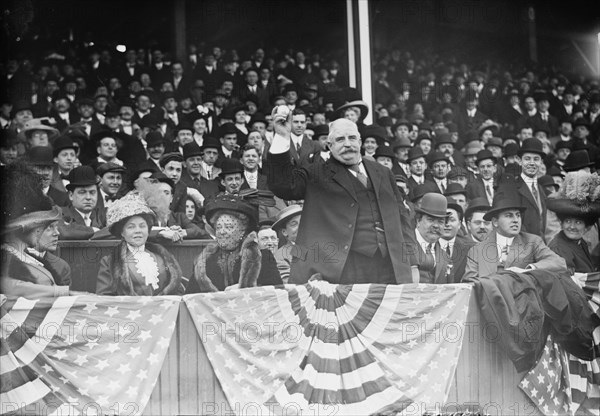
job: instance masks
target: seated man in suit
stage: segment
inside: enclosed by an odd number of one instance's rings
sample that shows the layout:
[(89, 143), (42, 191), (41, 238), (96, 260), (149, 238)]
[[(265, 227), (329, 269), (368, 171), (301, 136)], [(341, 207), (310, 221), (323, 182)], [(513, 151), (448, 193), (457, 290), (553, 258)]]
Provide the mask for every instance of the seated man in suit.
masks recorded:
[(62, 208), (63, 221), (59, 223), (60, 239), (71, 240), (86, 240), (92, 237), (94, 233), (105, 226), (104, 219), (98, 212), (96, 208), (98, 197), (98, 179), (94, 170), (89, 166), (81, 166), (72, 170), (69, 175), (69, 184), (67, 185), (68, 195), (71, 202), (69, 206)]
[(467, 254), (470, 248), (475, 245), (475, 242), (464, 237), (458, 236), (458, 232), (461, 226), (463, 218), (463, 207), (451, 198), (447, 196), (448, 209), (447, 207), (448, 217), (444, 227), (441, 232), (441, 237), (439, 241), (441, 246), (442, 251), (445, 255), (447, 260), (446, 279), (447, 283), (459, 283), (464, 273), (466, 264)]
[(447, 256), (442, 254), (441, 246), (439, 240), (448, 218), (447, 203), (446, 197), (438, 193), (431, 192), (424, 195), (422, 199), (420, 207), (415, 207), (416, 215), (416, 228), (415, 233), (417, 244), (410, 263), (413, 267), (413, 281), (416, 281), (416, 276), (415, 265), (419, 275), (418, 282), (423, 283), (448, 283), (447, 268), (448, 264), (448, 260)]
[(504, 193), (497, 193), (494, 198), (494, 203), (492, 207), (484, 216), (484, 220), (492, 222), (493, 230), (486, 239), (477, 244), (470, 249), (467, 258), (467, 263), (463, 281), (472, 281), (481, 276), (487, 276), (502, 270), (508, 270), (520, 273), (530, 270), (537, 269), (559, 272), (567, 270), (565, 260), (559, 256), (546, 246), (540, 237), (529, 233), (521, 232), (522, 214), (526, 208), (520, 204), (518, 198)]

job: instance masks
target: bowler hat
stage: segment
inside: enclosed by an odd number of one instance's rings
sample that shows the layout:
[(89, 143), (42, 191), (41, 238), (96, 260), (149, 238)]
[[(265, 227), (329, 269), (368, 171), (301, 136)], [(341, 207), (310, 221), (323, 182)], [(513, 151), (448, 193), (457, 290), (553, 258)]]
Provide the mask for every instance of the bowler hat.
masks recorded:
[(173, 180), (165, 175), (163, 172), (154, 171), (150, 176), (150, 178), (162, 183), (166, 183), (167, 184), (171, 187), (172, 191), (175, 189), (175, 184)]
[(459, 219), (462, 219), (464, 214), (463, 208), (451, 198), (450, 197), (446, 197), (447, 205), (447, 209), (454, 209), (458, 214)]
[(438, 193), (431, 192), (424, 195), (421, 201), (420, 207), (415, 207), (415, 211), (422, 214), (437, 218), (445, 218), (448, 216), (447, 209), (447, 202), (446, 197)]
[(457, 183), (449, 183), (444, 193), (445, 196), (455, 195), (459, 194), (463, 194), (465, 195), (467, 194), (466, 190), (461, 184)]
[(54, 141), (53, 148), (53, 156), (55, 157), (63, 150), (68, 149), (72, 149), (77, 152), (78, 147), (79, 146), (75, 145), (73, 139), (68, 136), (64, 135), (59, 137)]
[(364, 128), (362, 136), (363, 140), (369, 137), (375, 138), (379, 144), (384, 141), (389, 141), (388, 135), (386, 130), (384, 127), (376, 125), (369, 125)]
[(410, 162), (413, 160), (417, 159), (422, 157), (425, 158), (425, 155), (420, 147), (414, 147), (409, 150), (408, 155), (407, 161)]
[(194, 141), (193, 141), (189, 143), (188, 143), (183, 146), (183, 159), (186, 160), (189, 158), (197, 156), (202, 156), (203, 152), (200, 146)]
[(26, 159), (27, 163), (31, 165), (44, 166), (53, 166), (53, 152), (51, 148), (46, 146), (37, 146), (32, 148), (27, 152)]
[(237, 134), (238, 130), (237, 129), (233, 123), (227, 122), (229, 123), (225, 123), (221, 126), (220, 127), (219, 132), (220, 130), (220, 136), (222, 137), (228, 134)]
[(222, 163), (221, 168), (222, 169), (219, 175), (222, 178), (229, 174), (233, 174), (237, 173), (244, 174), (244, 169), (239, 159), (233, 158), (225, 158)]
[(411, 148), (412, 146), (410, 139), (404, 137), (396, 140), (395, 141), (393, 147), (393, 148), (394, 153), (397, 149), (402, 148)]
[(101, 131), (96, 133), (91, 136), (90, 141), (95, 144), (98, 145), (102, 139), (107, 138), (112, 138), (116, 141), (119, 139), (116, 133), (113, 132), (109, 130), (103, 130)]
[(252, 116), (249, 123), (249, 126), (251, 126), (255, 123), (260, 122), (266, 124), (267, 124), (266, 118), (264, 114), (260, 112), (257, 112), (252, 115)]
[(96, 169), (96, 174), (100, 177), (109, 172), (121, 173), (125, 173), (127, 171), (126, 170), (123, 166), (110, 162), (106, 163), (103, 163), (99, 165)]
[(76, 168), (72, 169), (68, 176), (69, 184), (65, 185), (67, 190), (72, 191), (77, 187), (84, 187), (92, 185), (97, 185), (99, 181), (94, 170), (91, 166), (84, 165)]
[(555, 151), (556, 152), (561, 149), (567, 149), (572, 150), (572, 146), (573, 148), (571, 141), (565, 141), (561, 140), (557, 142), (554, 149)]
[(393, 160), (395, 159), (395, 155), (391, 147), (387, 146), (383, 145), (385, 146), (378, 146), (373, 156), (376, 160), (379, 157), (387, 157)]
[(489, 159), (496, 163), (497, 161), (496, 157), (493, 156), (492, 152), (486, 149), (487, 150), (482, 150), (477, 153), (476, 160), (476, 164), (480, 164), (478, 163), (483, 160)]
[(486, 145), (485, 143), (485, 148), (492, 147), (494, 146), (502, 148), (503, 146), (503, 142), (502, 138), (498, 137), (492, 137), (492, 139), (491, 137)]
[(549, 175), (545, 175), (538, 178), (538, 185), (543, 187), (548, 186), (554, 186), (556, 191), (559, 187), (559, 184), (555, 183), (553, 177)]
[(523, 141), (521, 148), (519, 150), (518, 155), (522, 157), (523, 153), (532, 153), (537, 154), (543, 157), (545, 154), (543, 150), (543, 145), (541, 141), (535, 138), (530, 138)]
[(329, 132), (329, 127), (325, 124), (321, 125), (319, 125), (315, 127), (314, 132), (313, 139), (316, 140), (320, 138), (322, 136), (328, 136)]
[(511, 210), (519, 210), (522, 214), (526, 209), (514, 196), (506, 194), (501, 192), (497, 192), (494, 196), (493, 203), (491, 209), (487, 212), (485, 214), (483, 218), (484, 220), (489, 221), (495, 217), (499, 214), (504, 211)]
[(467, 156), (473, 156), (477, 154), (482, 149), (481, 145), (479, 141), (472, 141), (474, 142), (469, 142), (466, 146), (464, 150), (464, 155)]
[(204, 153), (204, 150), (209, 149), (207, 148), (217, 149), (217, 150), (221, 148), (221, 143), (216, 138), (210, 137), (206, 137), (203, 142), (203, 146), (202, 144), (201, 149)]
[(167, 153), (162, 156), (159, 160), (159, 165), (163, 168), (170, 162), (174, 161), (179, 162), (184, 162), (183, 156), (180, 153), (176, 152), (170, 152), (172, 153)]
[(436, 136), (436, 147), (442, 144), (452, 144), (454, 147), (454, 143), (452, 140), (452, 135), (449, 133), (441, 133), (437, 135)]
[(298, 93), (299, 90), (296, 84), (292, 83), (289, 83), (285, 85), (283, 89), (282, 94), (285, 95), (289, 92), (294, 92)]
[(399, 127), (403, 125), (407, 127), (410, 131), (412, 128), (412, 123), (409, 121), (405, 119), (399, 119), (393, 126), (392, 131), (396, 131), (398, 127)]
[(414, 203), (425, 195), (429, 193), (440, 193), (439, 189), (436, 184), (432, 182), (427, 181), (422, 184), (417, 185), (412, 191), (411, 200)]
[(147, 144), (147, 147), (154, 147), (159, 145), (162, 144), (164, 145), (164, 139), (162, 135), (159, 131), (152, 131), (147, 134), (145, 139)]
[(505, 157), (508, 157), (517, 156), (519, 151), (519, 145), (516, 143), (508, 143), (504, 148), (504, 153)]
[(585, 118), (581, 117), (580, 117), (573, 122), (573, 129), (575, 129), (579, 126), (583, 126), (585, 127), (589, 130), (591, 126), (589, 122)]
[(441, 161), (449, 162), (448, 158), (446, 157), (444, 153), (439, 152), (435, 152), (433, 153), (428, 155), (428, 163), (430, 167), (435, 163)]
[(190, 122), (186, 121), (183, 121), (179, 123), (175, 130), (176, 132), (177, 133), (183, 130), (188, 130), (192, 132), (194, 132), (194, 130), (193, 126)]
[(275, 220), (271, 228), (274, 230), (277, 230), (281, 228), (284, 228), (288, 220), (302, 213), (302, 206), (295, 204), (286, 207), (277, 213)]
[(548, 137), (550, 134), (550, 129), (547, 127), (543, 125), (537, 125), (534, 130), (533, 128), (533, 132), (534, 136), (537, 132), (544, 132)]
[(13, 119), (16, 115), (18, 112), (23, 111), (27, 110), (32, 111), (32, 107), (30, 103), (28, 101), (22, 100), (18, 100), (13, 106), (11, 110), (10, 115), (11, 119)]
[(585, 150), (575, 150), (568, 155), (565, 161), (563, 168), (565, 172), (577, 171), (578, 170), (586, 167), (590, 167), (594, 166), (594, 163), (590, 161), (588, 152)]
[(471, 200), (465, 212), (465, 217), (469, 217), (472, 213), (477, 212), (488, 212), (491, 208), (488, 201), (486, 197), (478, 197)]

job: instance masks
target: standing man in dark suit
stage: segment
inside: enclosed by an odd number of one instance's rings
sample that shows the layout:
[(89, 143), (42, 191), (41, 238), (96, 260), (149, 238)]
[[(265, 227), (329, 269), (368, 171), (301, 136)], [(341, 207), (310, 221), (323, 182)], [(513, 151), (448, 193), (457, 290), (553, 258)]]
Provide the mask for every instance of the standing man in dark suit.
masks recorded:
[(163, 62), (163, 54), (161, 49), (155, 49), (152, 53), (152, 64), (148, 71), (152, 83), (152, 87), (157, 91), (161, 89), (163, 82), (168, 82), (171, 75), (171, 70), (170, 66)]
[(517, 202), (524, 208), (522, 215), (523, 231), (539, 236), (543, 238), (546, 227), (546, 197), (544, 192), (540, 190), (537, 180), (537, 175), (541, 166), (544, 155), (542, 143), (537, 139), (531, 138), (525, 140), (519, 152), (521, 159), (521, 163), (522, 171), (521, 175), (515, 178), (510, 178), (499, 187), (498, 193), (510, 195), (516, 191)]
[(537, 112), (527, 120), (527, 124), (532, 128), (534, 132), (537, 130), (545, 130), (550, 132), (550, 136), (556, 136), (559, 132), (559, 123), (557, 118), (549, 113), (549, 100), (548, 96), (545, 92), (537, 97)]
[(466, 137), (467, 132), (475, 130), (486, 120), (488, 119), (488, 116), (479, 111), (477, 107), (479, 102), (476, 93), (473, 91), (468, 91), (464, 100), (464, 104), (457, 115), (457, 121), (456, 119), (459, 135), (459, 137)]
[(308, 163), (308, 159), (311, 155), (321, 151), (321, 147), (310, 138), (303, 133), (306, 131), (307, 119), (306, 114), (301, 109), (295, 109), (292, 113), (292, 125), (290, 139), (290, 145), (289, 150), (292, 162), (295, 165), (302, 165)]
[(412, 281), (410, 262), (402, 231), (406, 229), (400, 214), (401, 195), (390, 170), (372, 161), (362, 160), (360, 155), (361, 141), (356, 124), (346, 119), (339, 119), (331, 123), (328, 139), (331, 157), (326, 163), (314, 163), (301, 167), (292, 165), (290, 154), (292, 127), (292, 115), (287, 107), (279, 106), (273, 111), (275, 134), (268, 157), (269, 174), (269, 187), (276, 195), (285, 200), (295, 200), (304, 199), (303, 217), (296, 241), (297, 252), (291, 267), (290, 282), (302, 284), (315, 275), (329, 282), (345, 284), (358, 283), (408, 283)]
[(170, 69), (171, 75), (168, 80), (173, 86), (174, 92), (177, 99), (189, 93), (189, 90), (191, 86), (192, 80), (188, 75), (184, 73), (184, 68), (182, 62), (178, 61), (174, 61), (171, 65)]
[(477, 153), (476, 163), (478, 168), (479, 174), (476, 178), (468, 183), (466, 188), (468, 201), (482, 197), (487, 199), (490, 206), (492, 204), (495, 191), (497, 187), (497, 183), (495, 179), (497, 168), (496, 166), (497, 160), (488, 149), (482, 150)]

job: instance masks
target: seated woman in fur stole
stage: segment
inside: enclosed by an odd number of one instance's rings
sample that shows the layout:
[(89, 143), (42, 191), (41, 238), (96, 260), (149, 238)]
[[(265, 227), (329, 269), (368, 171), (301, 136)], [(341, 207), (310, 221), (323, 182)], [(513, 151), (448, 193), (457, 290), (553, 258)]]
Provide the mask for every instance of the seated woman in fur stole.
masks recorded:
[(114, 203), (107, 211), (107, 223), (110, 233), (122, 241), (111, 254), (101, 259), (97, 282), (96, 293), (100, 295), (127, 295), (131, 296), (180, 295), (185, 291), (181, 268), (174, 256), (160, 245), (147, 242), (149, 234), (156, 217), (164, 217), (168, 210), (168, 202), (158, 190), (157, 185), (142, 179), (136, 186), (137, 190), (132, 191)]
[(251, 202), (254, 195), (244, 195), (221, 194), (210, 199), (205, 202), (205, 216), (207, 223), (206, 227), (209, 232), (216, 237), (216, 242), (206, 247), (195, 260), (194, 275), (189, 284), (187, 293), (214, 292), (236, 287), (242, 288), (258, 286), (277, 285), (283, 285), (273, 254), (268, 250), (259, 250), (256, 232), (258, 221), (258, 205)]

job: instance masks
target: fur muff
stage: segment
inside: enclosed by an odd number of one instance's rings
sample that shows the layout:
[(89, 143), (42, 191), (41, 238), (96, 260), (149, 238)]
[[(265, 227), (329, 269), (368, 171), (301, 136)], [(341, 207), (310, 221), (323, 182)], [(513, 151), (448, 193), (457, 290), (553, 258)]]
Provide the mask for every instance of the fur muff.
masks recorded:
[[(127, 267), (128, 255), (128, 250), (126, 242), (122, 241), (115, 249), (112, 256), (111, 271), (113, 278), (113, 288), (118, 295), (131, 296), (136, 296), (133, 286), (132, 280)], [(182, 277), (183, 273), (179, 264), (173, 255), (167, 250), (158, 244), (146, 243), (145, 248), (150, 252), (162, 258), (164, 262), (168, 277), (168, 284), (155, 295), (179, 295), (183, 294)]]
[[(235, 281), (227, 282), (224, 267), (228, 267), (233, 276), (240, 276), (237, 280), (240, 288), (255, 287), (261, 270), (262, 254), (258, 246), (256, 233), (252, 232), (244, 239), (240, 250), (234, 258), (227, 258), (216, 242), (207, 246), (197, 258), (194, 267), (194, 277), (201, 293), (208, 292), (216, 292), (220, 290), (218, 286), (225, 288), (236, 283)], [(210, 276), (214, 279), (222, 280), (218, 282), (212, 280)], [(225, 266), (225, 262), (230, 263)]]

